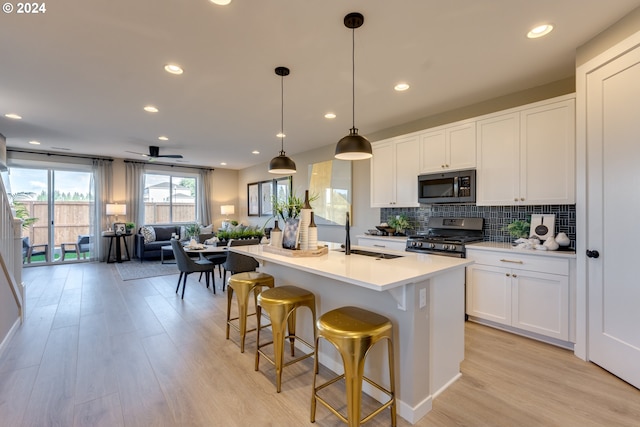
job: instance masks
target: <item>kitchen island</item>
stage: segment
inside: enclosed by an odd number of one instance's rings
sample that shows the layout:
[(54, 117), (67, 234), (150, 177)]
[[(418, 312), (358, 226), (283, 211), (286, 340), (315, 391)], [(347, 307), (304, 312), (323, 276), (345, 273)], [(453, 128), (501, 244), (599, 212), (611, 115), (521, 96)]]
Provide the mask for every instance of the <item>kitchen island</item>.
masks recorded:
[[(432, 399), (460, 376), (460, 364), (464, 357), (465, 267), (473, 262), (465, 259), (387, 250), (383, 253), (401, 256), (393, 259), (388, 259), (352, 254), (348, 256), (339, 251), (339, 245), (331, 244), (328, 254), (316, 257), (292, 257), (269, 252), (260, 245), (230, 247), (230, 250), (256, 258), (260, 263), (260, 271), (274, 275), (277, 286), (292, 285), (307, 289), (315, 293), (318, 316), (337, 307), (351, 305), (361, 307), (384, 315), (393, 322), (397, 400), (398, 415), (414, 424), (431, 410)], [(364, 374), (381, 383), (388, 382), (386, 346), (375, 346), (368, 356)], [(321, 342), (320, 363), (336, 372), (342, 372), (342, 363), (336, 351), (327, 342)], [(312, 340), (313, 326), (307, 311), (302, 309), (298, 315), (297, 330), (303, 337)], [(382, 399), (377, 390), (365, 384), (364, 391), (378, 399)], [(354, 246), (353, 249), (371, 250), (371, 248)]]

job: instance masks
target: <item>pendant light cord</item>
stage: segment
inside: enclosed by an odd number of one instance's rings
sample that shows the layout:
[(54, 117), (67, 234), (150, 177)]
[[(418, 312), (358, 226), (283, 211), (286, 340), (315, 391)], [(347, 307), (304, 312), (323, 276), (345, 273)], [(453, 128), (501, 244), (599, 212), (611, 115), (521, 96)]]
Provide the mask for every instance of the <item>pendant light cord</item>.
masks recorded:
[(283, 127), (284, 119), (284, 88), (283, 90), (284, 85), (283, 84), (284, 77), (282, 74), (281, 79), (281, 155), (284, 155), (284, 125)]
[(355, 129), (355, 28), (352, 28), (352, 128)]

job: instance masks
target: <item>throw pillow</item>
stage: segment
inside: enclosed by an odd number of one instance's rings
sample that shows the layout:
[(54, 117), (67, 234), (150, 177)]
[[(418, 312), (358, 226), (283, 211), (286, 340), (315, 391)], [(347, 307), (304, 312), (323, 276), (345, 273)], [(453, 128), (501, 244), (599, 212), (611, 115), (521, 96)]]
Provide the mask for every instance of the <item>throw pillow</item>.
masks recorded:
[(145, 244), (148, 243), (155, 241), (156, 239), (155, 229), (151, 226), (143, 226), (141, 229), (141, 234), (143, 235)]
[(213, 226), (212, 224), (205, 227), (201, 227), (200, 234), (211, 234), (212, 232)]

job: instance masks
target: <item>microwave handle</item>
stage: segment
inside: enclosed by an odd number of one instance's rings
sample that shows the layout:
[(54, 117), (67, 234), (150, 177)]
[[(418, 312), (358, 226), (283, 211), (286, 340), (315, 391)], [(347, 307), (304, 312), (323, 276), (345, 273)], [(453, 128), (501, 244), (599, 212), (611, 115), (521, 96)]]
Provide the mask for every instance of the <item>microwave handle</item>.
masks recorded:
[(454, 197), (459, 197), (459, 178), (460, 177), (456, 176), (454, 178)]

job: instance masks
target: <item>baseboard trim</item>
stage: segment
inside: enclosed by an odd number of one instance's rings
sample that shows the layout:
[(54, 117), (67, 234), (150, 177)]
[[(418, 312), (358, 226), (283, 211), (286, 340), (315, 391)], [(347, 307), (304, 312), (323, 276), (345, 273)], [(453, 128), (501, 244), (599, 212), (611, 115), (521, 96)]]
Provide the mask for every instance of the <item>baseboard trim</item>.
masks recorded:
[(1, 358), (4, 353), (4, 352), (8, 347), (10, 342), (12, 338), (15, 334), (17, 330), (21, 323), (21, 319), (18, 317), (0, 344), (0, 356)]

